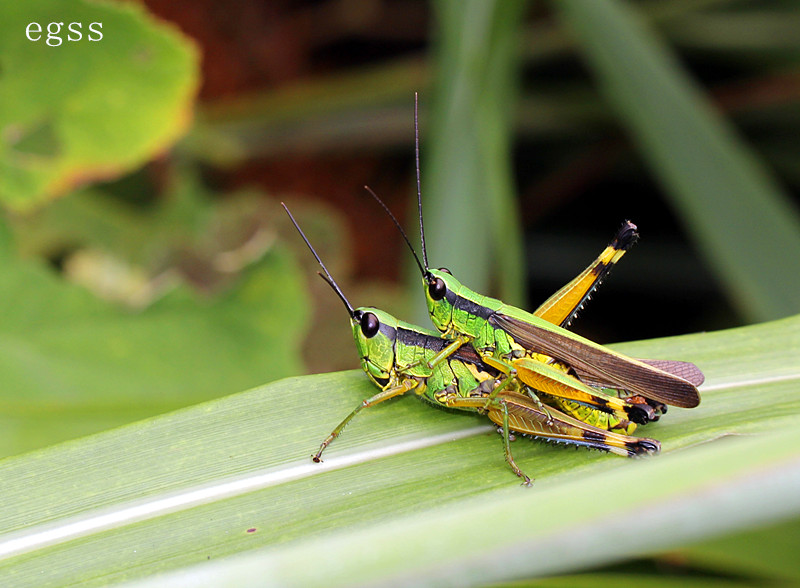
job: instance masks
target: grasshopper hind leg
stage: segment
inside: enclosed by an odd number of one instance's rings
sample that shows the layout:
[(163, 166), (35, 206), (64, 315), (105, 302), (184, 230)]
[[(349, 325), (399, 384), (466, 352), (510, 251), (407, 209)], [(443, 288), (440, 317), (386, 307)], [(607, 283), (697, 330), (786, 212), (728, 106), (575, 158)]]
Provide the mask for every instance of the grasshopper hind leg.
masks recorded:
[(562, 327), (568, 327), (597, 288), (614, 266), (639, 238), (636, 225), (629, 221), (625, 221), (613, 240), (593, 262), (577, 276), (554, 294), (533, 313), (537, 316)]
[(532, 485), (532, 480), (517, 465), (513, 457), (510, 444), (512, 439), (509, 415), (509, 411), (503, 398), (495, 399), (487, 409), (486, 404), (486, 396), (463, 397), (455, 395), (441, 397), (442, 404), (451, 408), (458, 408), (475, 410), (481, 412), (488, 410), (491, 420), (498, 426), (503, 437), (505, 460), (515, 474), (523, 480), (522, 484), (528, 487)]
[(629, 457), (658, 453), (661, 445), (657, 440), (623, 435), (592, 426), (553, 409), (546, 416), (528, 396), (512, 392), (507, 392), (500, 395), (488, 413), (489, 418), (498, 425), (508, 423), (508, 430), (545, 440), (570, 444), (603, 450), (618, 455)]
[(485, 411), (491, 421), (500, 427), (503, 437), (505, 458), (515, 475), (523, 479), (525, 485), (530, 485), (531, 479), (520, 470), (513, 458), (510, 446), (511, 433), (518, 433), (547, 441), (588, 447), (627, 457), (654, 454), (660, 452), (660, 443), (655, 439), (639, 438), (620, 434), (594, 427), (554, 409), (543, 410), (529, 397), (518, 392), (503, 390), (487, 406), (485, 397), (477, 396), (473, 397), (449, 396), (439, 399), (447, 407)]

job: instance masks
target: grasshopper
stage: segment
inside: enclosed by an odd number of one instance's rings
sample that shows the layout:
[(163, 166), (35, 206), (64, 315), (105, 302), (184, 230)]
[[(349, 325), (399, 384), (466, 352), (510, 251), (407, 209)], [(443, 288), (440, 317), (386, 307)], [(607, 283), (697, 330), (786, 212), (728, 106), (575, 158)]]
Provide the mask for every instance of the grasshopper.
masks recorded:
[[(499, 367), (510, 373), (517, 370), (524, 382), (537, 389), (542, 401), (590, 424), (609, 430), (630, 434), (636, 429), (635, 423), (644, 424), (658, 419), (660, 414), (666, 410), (662, 404), (636, 397), (623, 399), (612, 397), (589, 387), (569, 375), (569, 366), (553, 361), (550, 357), (537, 353), (524, 354), (515, 350), (516, 357)], [(636, 226), (628, 221), (622, 227), (613, 241), (590, 266), (546, 301), (537, 312), (546, 320), (555, 324), (569, 325), (592, 292), (615, 264), (637, 239)], [(422, 271), (422, 266), (404, 230), (387, 206), (369, 187), (365, 187), (391, 218), (411, 250)], [(456, 338), (451, 345), (442, 352), (442, 356), (433, 359), (433, 363), (461, 346), (467, 339)]]
[(431, 365), (431, 360), (440, 355), (452, 343), (437, 333), (399, 320), (384, 311), (369, 307), (353, 308), (284, 204), (287, 214), (324, 272), (319, 274), (342, 301), (350, 318), (353, 336), (363, 371), (381, 391), (361, 402), (328, 436), (311, 459), (320, 463), (322, 453), (341, 433), (347, 424), (363, 409), (411, 392), (438, 407), (486, 414), (490, 420), (500, 427), (503, 437), (505, 458), (512, 470), (527, 486), (531, 480), (516, 465), (510, 449), (511, 433), (517, 433), (547, 440), (594, 448), (629, 457), (659, 452), (661, 446), (657, 440), (632, 437), (595, 427), (552, 408), (545, 410), (531, 398), (525, 385), (511, 374), (499, 371), (483, 361), (472, 347), (464, 346)]
[[(602, 397), (591, 398), (592, 391), (578, 379), (564, 372), (565, 367), (583, 380), (603, 387), (621, 390), (660, 403), (689, 408), (698, 406), (700, 399), (697, 387), (703, 380), (702, 372), (692, 363), (630, 358), (570, 332), (536, 313), (532, 314), (470, 290), (444, 269), (430, 269), (424, 252), (425, 265), (422, 273), (428, 310), (435, 327), (447, 338), (454, 339), (454, 344), (444, 351), (442, 357), (468, 341), (485, 359), (510, 360), (524, 382), (534, 388), (615, 411), (621, 409), (635, 419), (653, 419), (646, 411), (637, 412)], [(580, 393), (589, 395), (581, 399)], [(555, 384), (558, 390), (550, 389)]]
[[(533, 313), (505, 304), (499, 300), (475, 293), (462, 284), (446, 268), (430, 269), (427, 256), (422, 210), (417, 103), (415, 97), (415, 147), (417, 193), (422, 255), (420, 259), (398, 222), (384, 204), (372, 193), (389, 214), (405, 239), (421, 272), (428, 311), (434, 326), (452, 343), (428, 363), (434, 365), (469, 342), (485, 362), (508, 374), (515, 375), (532, 389), (581, 403), (643, 424), (657, 418), (655, 407), (662, 412), (665, 404), (688, 408), (698, 406), (700, 399), (697, 388), (703, 381), (703, 374), (693, 363), (672, 361), (636, 359), (608, 349), (565, 329), (597, 285), (635, 240), (636, 226), (627, 221), (614, 241), (595, 262), (555, 294)], [(629, 396), (628, 400), (602, 393), (599, 388), (612, 389)]]
[[(480, 347), (464, 332), (471, 328), (477, 329), (478, 335), (494, 334), (484, 319), (491, 314), (492, 308), (481, 307), (474, 300), (492, 301), (496, 308), (508, 308), (524, 316), (525, 312), (473, 293), (459, 284), (459, 288), (474, 297), (455, 309), (447, 306), (447, 298), (432, 300), (435, 285), (427, 287), (429, 310), (441, 311), (442, 306), (450, 322), (447, 328), (442, 328), (437, 320), (439, 314), (432, 314), (434, 324), (453, 342), (438, 356), (432, 360), (432, 364), (458, 349), (471, 340), (484, 361), (507, 373), (515, 373), (532, 389), (541, 392), (541, 400), (591, 424), (604, 428), (630, 433), (636, 428), (631, 422), (643, 424), (658, 419), (658, 415), (667, 409), (662, 403), (639, 395), (632, 395), (624, 399), (606, 394), (588, 385), (617, 389), (583, 370), (575, 369), (567, 362), (554, 360), (553, 355), (508, 343), (505, 351), (495, 354), (487, 352), (488, 346)], [(592, 292), (615, 264), (633, 244), (638, 236), (635, 225), (627, 220), (612, 242), (591, 265), (547, 300), (532, 317), (532, 321), (560, 331), (579, 341), (587, 341), (563, 329), (559, 325), (569, 325)], [(448, 270), (429, 270), (424, 252), (425, 265), (421, 262), (402, 227), (386, 205), (367, 187), (371, 195), (384, 209), (397, 227), (412, 252), (423, 276), (432, 275), (441, 280), (447, 279), (456, 282)], [(668, 370), (681, 370), (698, 385), (702, 382), (702, 374), (690, 363), (655, 360), (631, 360)], [(500, 331), (501, 342), (508, 342), (509, 338)], [(608, 351), (590, 342), (593, 347)], [(590, 406), (600, 410), (585, 410)], [(460, 324), (463, 332), (457, 331)], [(573, 374), (580, 374), (580, 380)]]

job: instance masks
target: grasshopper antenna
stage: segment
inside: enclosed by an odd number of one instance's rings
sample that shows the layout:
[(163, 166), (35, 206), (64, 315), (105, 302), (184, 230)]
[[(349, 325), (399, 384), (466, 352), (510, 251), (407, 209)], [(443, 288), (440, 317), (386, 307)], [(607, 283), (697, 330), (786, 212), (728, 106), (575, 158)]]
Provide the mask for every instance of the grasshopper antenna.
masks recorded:
[(385, 203), (380, 199), (370, 187), (365, 185), (364, 187), (380, 205), (389, 216), (395, 225), (397, 227), (412, 253), (417, 264), (423, 276), (427, 273), (421, 262), (416, 252), (407, 235), (401, 225)]
[(284, 209), (298, 232), (323, 270), (324, 275), (320, 272), (317, 273), (327, 282), (342, 301), (351, 317), (355, 319), (355, 311), (331, 275), (326, 267), (300, 227), (286, 205), (281, 201), (281, 205)]
[(351, 317), (356, 318), (356, 313), (334, 280), (330, 276), (318, 271), (317, 274), (330, 286), (343, 302)]
[(415, 146), (415, 158), (416, 180), (417, 194), (421, 244), (422, 253), (425, 269), (429, 268), (427, 255), (423, 221), (420, 172), (419, 137), (418, 106), (418, 93), (415, 91), (414, 120)]

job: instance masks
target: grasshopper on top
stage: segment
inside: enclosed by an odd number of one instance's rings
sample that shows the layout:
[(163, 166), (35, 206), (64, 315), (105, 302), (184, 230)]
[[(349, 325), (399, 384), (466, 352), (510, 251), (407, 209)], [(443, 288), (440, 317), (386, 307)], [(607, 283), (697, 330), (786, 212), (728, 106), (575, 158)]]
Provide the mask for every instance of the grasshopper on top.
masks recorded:
[[(464, 286), (446, 269), (431, 269), (428, 263), (423, 220), (419, 163), (419, 132), (415, 100), (415, 142), (418, 207), (422, 248), (422, 262), (406, 238), (421, 272), (428, 311), (435, 326), (444, 336), (459, 342), (468, 342), (483, 356), (507, 360), (529, 354), (541, 355), (547, 361), (554, 360), (593, 385), (620, 390), (662, 403), (688, 408), (697, 406), (701, 400), (696, 386), (703, 382), (702, 372), (692, 363), (634, 359), (613, 351), (568, 331), (561, 326), (569, 323), (600, 279), (635, 241), (636, 226), (627, 222), (608, 250), (607, 260), (603, 257), (552, 297), (534, 314), (477, 293)], [(456, 342), (451, 349), (459, 347)]]
[[(320, 275), (341, 299), (350, 317), (353, 335), (363, 370), (381, 391), (360, 403), (325, 439), (313, 459), (319, 463), (324, 450), (362, 409), (401, 395), (412, 392), (436, 406), (483, 413), (502, 428), (506, 460), (514, 472), (527, 483), (531, 481), (516, 465), (511, 454), (509, 433), (513, 431), (551, 441), (591, 447), (627, 457), (658, 452), (661, 446), (657, 440), (632, 437), (596, 427), (554, 409), (546, 409), (527, 394), (527, 389), (513, 375), (500, 372), (483, 362), (471, 346), (466, 346), (431, 366), (430, 361), (452, 343), (435, 333), (403, 322), (378, 309), (366, 307), (354, 309), (334, 280), (284, 204), (287, 213), (325, 273)], [(584, 420), (603, 421), (607, 429), (627, 431), (626, 426), (618, 421), (614, 424), (596, 410), (563, 400), (557, 402), (558, 406), (582, 416)]]

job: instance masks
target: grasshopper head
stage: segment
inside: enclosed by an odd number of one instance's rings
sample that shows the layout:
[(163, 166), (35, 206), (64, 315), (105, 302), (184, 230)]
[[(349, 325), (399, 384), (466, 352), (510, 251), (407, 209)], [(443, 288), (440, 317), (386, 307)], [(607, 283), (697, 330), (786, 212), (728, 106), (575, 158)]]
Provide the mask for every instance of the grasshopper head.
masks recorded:
[(371, 307), (363, 307), (355, 310), (351, 317), (351, 321), (354, 339), (361, 362), (362, 368), (373, 382), (382, 388), (386, 386), (392, 374), (395, 364), (395, 346), (397, 319), (385, 312)]
[(361, 362), (362, 368), (373, 382), (383, 389), (387, 387), (393, 377), (395, 369), (395, 344), (398, 322), (394, 317), (378, 309), (366, 307), (354, 309), (327, 269), (319, 256), (285, 204), (281, 203), (290, 219), (324, 272), (318, 272), (319, 276), (329, 285), (343, 303), (351, 320), (354, 338)]
[(431, 319), (436, 328), (441, 332), (449, 331), (453, 317), (452, 297), (447, 294), (460, 291), (461, 283), (444, 268), (427, 270), (423, 276), (423, 281), (427, 307)]

